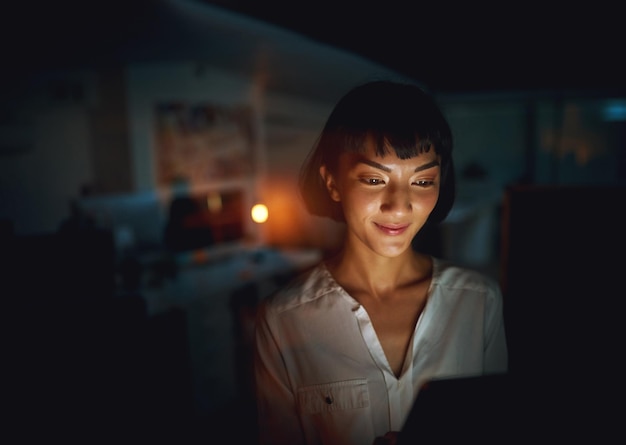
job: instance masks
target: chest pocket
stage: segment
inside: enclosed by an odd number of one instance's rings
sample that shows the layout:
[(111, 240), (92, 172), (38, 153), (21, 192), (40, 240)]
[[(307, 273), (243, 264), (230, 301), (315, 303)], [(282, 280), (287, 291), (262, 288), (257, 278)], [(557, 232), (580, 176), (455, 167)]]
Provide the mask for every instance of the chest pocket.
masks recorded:
[(332, 411), (356, 409), (369, 407), (370, 402), (367, 381), (363, 379), (345, 381), (314, 385), (303, 387), (298, 389), (298, 400), (300, 408), (304, 413), (313, 414)]

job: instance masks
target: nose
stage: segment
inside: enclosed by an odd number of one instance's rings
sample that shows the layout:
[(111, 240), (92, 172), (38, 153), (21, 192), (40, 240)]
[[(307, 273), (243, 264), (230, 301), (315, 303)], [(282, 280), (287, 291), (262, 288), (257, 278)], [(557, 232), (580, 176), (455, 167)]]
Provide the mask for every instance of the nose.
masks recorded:
[(400, 215), (404, 213), (412, 211), (412, 206), (410, 198), (410, 191), (404, 187), (394, 186), (389, 186), (385, 191), (384, 197), (381, 204), (381, 211), (389, 213), (396, 213)]

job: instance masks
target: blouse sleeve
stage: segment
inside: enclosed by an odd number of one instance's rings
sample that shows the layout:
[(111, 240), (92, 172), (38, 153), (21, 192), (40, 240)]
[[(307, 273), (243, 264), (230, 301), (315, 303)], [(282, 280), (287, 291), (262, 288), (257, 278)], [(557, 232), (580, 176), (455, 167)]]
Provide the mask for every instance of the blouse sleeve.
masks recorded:
[(489, 291), (487, 305), (487, 313), (485, 319), (485, 342), (484, 369), (485, 373), (503, 373), (508, 371), (508, 354), (503, 313), (503, 301), (502, 294), (497, 284), (493, 283)]
[(266, 305), (261, 303), (257, 316), (256, 328), (255, 371), (259, 440), (259, 445), (296, 445), (303, 444), (304, 440), (296, 408), (295, 396), (292, 389), (284, 362), (283, 355), (276, 332), (272, 330), (270, 318)]

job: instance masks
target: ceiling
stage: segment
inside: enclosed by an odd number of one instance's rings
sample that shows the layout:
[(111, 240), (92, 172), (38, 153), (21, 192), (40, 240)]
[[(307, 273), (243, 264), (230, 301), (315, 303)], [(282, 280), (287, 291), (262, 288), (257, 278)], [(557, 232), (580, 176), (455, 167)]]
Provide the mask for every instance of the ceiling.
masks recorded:
[(626, 53), (623, 15), (616, 6), (605, 5), (601, 2), (570, 2), (553, 5), (549, 2), (496, 2), (404, 1), (365, 2), (311, 1), (201, 0), (207, 3), (272, 23), (303, 34), (316, 40), (354, 52), (417, 80), (439, 93), (521, 92), (559, 91), (598, 94), (623, 94), (626, 90)]
[[(528, 2), (505, 2), (482, 6), (475, 2), (366, 2), (317, 1), (193, 0), (104, 0), (89, 2), (75, 0), (4, 2), (0, 10), (0, 48), (4, 63), (1, 74), (18, 81), (26, 70), (80, 64), (101, 65), (114, 62), (197, 59), (209, 55), (211, 60), (241, 71), (259, 70), (254, 64), (265, 63), (276, 84), (287, 90), (306, 90), (311, 96), (334, 100), (359, 70), (364, 71), (368, 65), (345, 55), (350, 54), (415, 80), (438, 94), (521, 92), (573, 93), (620, 96), (626, 95), (626, 72), (621, 14), (609, 8), (590, 9), (589, 5), (532, 8)], [(258, 62), (261, 53), (266, 62)], [(327, 48), (337, 48), (337, 55)]]
[(345, 49), (324, 43), (290, 29), (201, 0), (96, 0), (89, 2), (82, 0), (28, 0), (30, 1), (0, 5), (0, 59), (6, 69), (0, 70), (0, 100), (7, 96), (15, 97), (18, 90), (32, 91), (33, 84), (40, 85), (60, 73), (90, 70), (102, 71), (139, 63), (196, 63), (197, 74), (209, 67), (221, 69), (246, 78), (262, 79), (265, 88), (277, 92), (297, 95), (327, 103), (333, 102), (361, 77), (396, 75), (395, 71)]

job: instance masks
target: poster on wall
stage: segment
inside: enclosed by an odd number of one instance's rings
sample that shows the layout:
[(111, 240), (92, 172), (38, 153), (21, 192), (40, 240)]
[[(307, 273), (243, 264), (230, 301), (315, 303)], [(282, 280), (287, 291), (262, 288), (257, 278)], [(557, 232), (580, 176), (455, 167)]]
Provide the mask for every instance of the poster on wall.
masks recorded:
[(218, 183), (224, 181), (249, 178), (253, 174), (255, 158), (254, 145), (253, 118), (251, 108), (247, 106), (239, 106), (227, 107), (204, 103), (169, 102), (157, 104), (155, 108), (156, 117), (155, 140), (154, 148), (155, 152), (156, 183), (157, 187), (168, 187), (183, 181), (192, 187)]

